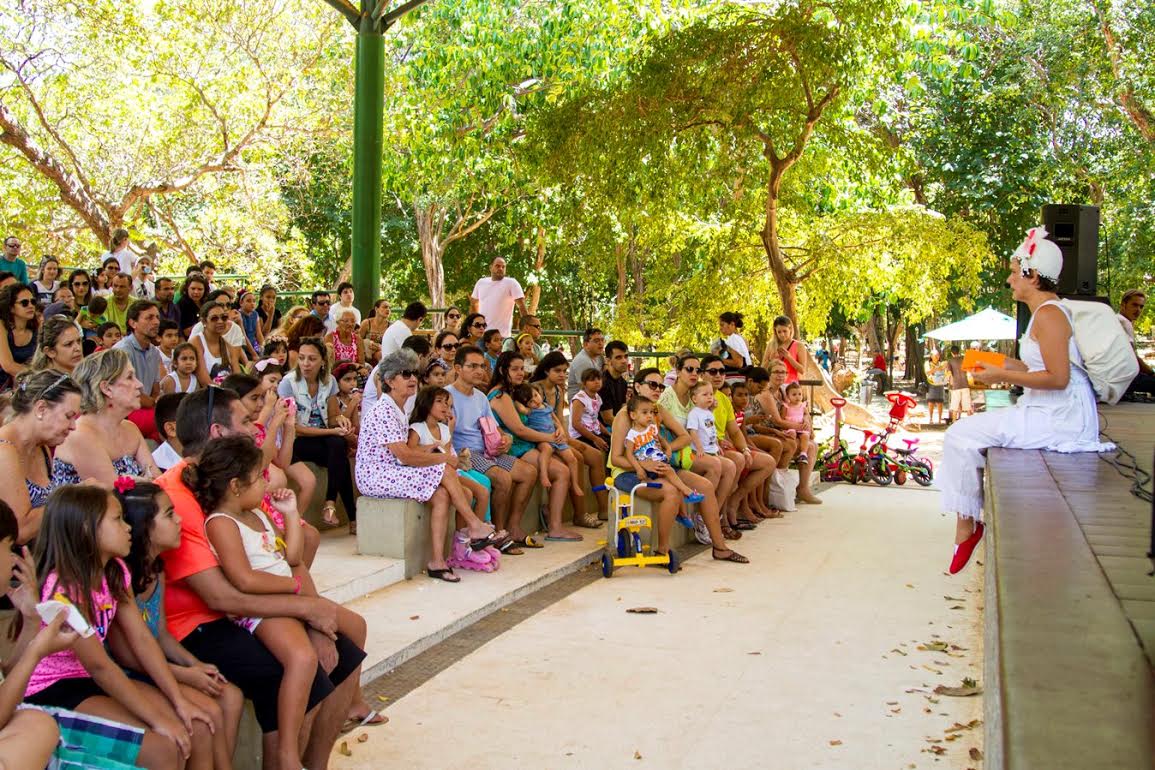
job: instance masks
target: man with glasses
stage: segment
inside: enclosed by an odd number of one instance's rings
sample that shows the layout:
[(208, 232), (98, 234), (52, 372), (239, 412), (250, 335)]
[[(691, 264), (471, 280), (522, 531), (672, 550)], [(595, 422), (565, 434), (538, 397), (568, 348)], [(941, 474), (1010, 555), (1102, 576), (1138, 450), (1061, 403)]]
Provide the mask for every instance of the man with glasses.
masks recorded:
[(605, 334), (599, 329), (590, 327), (583, 332), (583, 347), (574, 358), (569, 369), (567, 380), (567, 401), (571, 401), (576, 394), (581, 388), (581, 376), (587, 369), (592, 368), (602, 372), (605, 365), (605, 359), (603, 353), (605, 345)]
[(490, 265), (490, 276), (477, 280), (471, 295), (471, 312), (480, 313), (488, 322), (490, 328), (500, 329), (503, 339), (511, 335), (513, 312), (515, 305), (522, 316), (530, 315), (524, 300), (524, 291), (517, 280), (506, 275), (506, 260), (497, 256)]
[(539, 362), (550, 351), (548, 343), (541, 340), (542, 332), (542, 324), (537, 316), (529, 315), (521, 317), (519, 334), (509, 337), (503, 341), (502, 351), (516, 351), (516, 339), (522, 334), (528, 334), (533, 338), (535, 356)]
[(329, 314), (332, 304), (330, 293), (326, 290), (316, 290), (312, 292), (311, 301), (311, 313), (324, 321), (326, 333), (330, 333), (336, 330), (336, 324), (334, 320), (330, 319)]
[(292, 569), (301, 582), (300, 594), (252, 594), (239, 591), (225, 575), (204, 534), (205, 513), (180, 477), (188, 463), (197, 459), (209, 441), (228, 436), (252, 436), (255, 430), (248, 410), (234, 392), (212, 387), (186, 395), (176, 413), (176, 432), (185, 458), (155, 481), (168, 494), (181, 521), (181, 545), (164, 554), (166, 623), (171, 634), (201, 661), (214, 665), (251, 700), (263, 735), (263, 756), (275, 759), (279, 740), (297, 740), (297, 736), (280, 736), (277, 731), (277, 695), (284, 669), (257, 637), (233, 623), (228, 616), (297, 618), (305, 624), (319, 660), (336, 661), (329, 671), (319, 665), (309, 696), (302, 762), (306, 767), (326, 767), (342, 724), (350, 714), (365, 653), (361, 648), (364, 639), (352, 639), (336, 633), (336, 604), (318, 596), (313, 580), (304, 564)]
[(6, 271), (12, 274), (18, 282), (26, 285), (30, 284), (26, 263), (20, 256), (22, 248), (22, 241), (17, 236), (7, 236), (4, 242), (4, 252), (0, 261), (0, 271)]
[(620, 340), (614, 340), (605, 346), (605, 370), (599, 394), (602, 400), (602, 408), (599, 416), (604, 424), (608, 427), (612, 425), (614, 415), (628, 402), (629, 390), (626, 375), (629, 369), (628, 346)]
[(128, 419), (138, 426), (145, 437), (154, 440), (158, 438), (154, 417), (155, 400), (160, 396), (160, 383), (165, 374), (159, 349), (156, 346), (160, 323), (159, 311), (154, 303), (148, 300), (137, 300), (129, 306), (126, 317), (129, 333), (113, 346), (122, 350), (129, 356), (140, 384), (140, 408), (129, 414)]
[(398, 352), (407, 338), (413, 335), (424, 320), (428, 313), (426, 306), (420, 302), (411, 302), (405, 309), (401, 318), (391, 324), (382, 336), (381, 345), (381, 358)]
[(175, 284), (171, 278), (157, 278), (155, 285), (155, 303), (158, 309), (160, 320), (168, 320), (180, 324), (180, 312), (174, 300), (175, 294)]
[[(538, 547), (520, 528), (526, 504), (538, 477), (537, 467), (507, 454), (513, 442), (509, 434), (502, 433), (501, 444), (496, 456), (487, 455), (481, 424), (482, 417), (497, 423), (484, 389), (489, 383), (489, 368), (480, 349), (467, 345), (458, 349), (454, 361), (455, 380), (448, 388), (453, 400), (453, 409), (456, 420), (453, 431), (453, 445), (459, 452), (464, 449), (470, 449), (472, 469), (486, 475), (492, 483), (491, 501), (493, 522), (497, 530), (506, 529), (518, 546)], [(507, 549), (506, 553), (521, 554), (519, 549)]]

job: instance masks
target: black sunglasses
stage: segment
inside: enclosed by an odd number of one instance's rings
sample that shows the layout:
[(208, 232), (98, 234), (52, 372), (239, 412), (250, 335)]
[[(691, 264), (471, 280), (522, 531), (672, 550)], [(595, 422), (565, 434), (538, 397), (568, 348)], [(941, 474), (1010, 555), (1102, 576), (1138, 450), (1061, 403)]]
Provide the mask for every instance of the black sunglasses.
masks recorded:
[(659, 382), (647, 381), (643, 381), (639, 384), (645, 385), (659, 391), (664, 391), (667, 386), (663, 383)]
[(77, 280), (72, 282), (72, 285), (77, 286), (86, 286), (90, 285), (90, 281), (81, 281)]
[(725, 374), (725, 368), (710, 368), (703, 371), (708, 374), (713, 375)]
[(441, 346), (442, 349), (449, 350), (456, 350), (461, 346), (460, 343), (443, 343)]
[(23, 298), (16, 301), (15, 304), (22, 307), (26, 307), (34, 304), (36, 302), (32, 299), (28, 298)]
[(689, 366), (685, 366), (682, 370), (691, 373), (697, 373), (701, 371), (700, 367)]
[(486, 324), (484, 323), (483, 323), (476, 322), (471, 325), (471, 328), (486, 328)]
[(398, 376), (406, 378), (416, 378), (419, 374), (418, 370), (405, 369), (398, 371)]

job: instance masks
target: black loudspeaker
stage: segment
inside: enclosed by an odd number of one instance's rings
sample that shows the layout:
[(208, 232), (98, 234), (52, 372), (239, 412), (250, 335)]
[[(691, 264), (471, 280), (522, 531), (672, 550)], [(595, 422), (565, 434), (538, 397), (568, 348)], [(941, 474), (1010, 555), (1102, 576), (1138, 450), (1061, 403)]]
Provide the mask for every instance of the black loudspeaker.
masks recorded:
[(1063, 254), (1064, 262), (1058, 285), (1058, 293), (1062, 295), (1083, 296), (1094, 296), (1097, 291), (1097, 265), (1100, 219), (1100, 210), (1096, 206), (1048, 204), (1042, 208), (1043, 225), (1049, 233), (1048, 238), (1059, 246)]

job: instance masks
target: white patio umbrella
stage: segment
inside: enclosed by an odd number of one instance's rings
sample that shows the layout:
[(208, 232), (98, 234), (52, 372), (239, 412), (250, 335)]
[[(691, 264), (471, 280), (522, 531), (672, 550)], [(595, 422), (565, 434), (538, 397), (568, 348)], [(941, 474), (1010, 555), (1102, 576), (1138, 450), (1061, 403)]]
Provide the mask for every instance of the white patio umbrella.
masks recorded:
[(987, 308), (962, 320), (926, 333), (924, 337), (945, 341), (982, 340), (1001, 340), (1018, 338), (1016, 319), (991, 308)]

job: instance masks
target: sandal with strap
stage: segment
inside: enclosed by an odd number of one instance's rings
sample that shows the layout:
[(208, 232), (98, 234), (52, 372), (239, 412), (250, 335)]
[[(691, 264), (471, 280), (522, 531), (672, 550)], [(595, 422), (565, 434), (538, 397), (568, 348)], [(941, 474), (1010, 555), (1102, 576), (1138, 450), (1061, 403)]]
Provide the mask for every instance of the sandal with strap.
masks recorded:
[(592, 513), (586, 513), (580, 516), (575, 516), (573, 522), (577, 526), (592, 529), (599, 529), (603, 528), (604, 524), (596, 514)]
[[(748, 564), (749, 560), (737, 552), (730, 549), (720, 549), (716, 547), (712, 547), (712, 558), (715, 560), (730, 562), (744, 564)], [(726, 556), (719, 556), (718, 552), (724, 550), (729, 554)]]
[(334, 503), (326, 503), (321, 510), (323, 523), (330, 527), (336, 527), (340, 525), (340, 523), (336, 513), (336, 507)]
[(452, 568), (438, 569), (426, 568), (427, 575), (431, 578), (451, 583), (457, 583), (461, 581), (461, 578), (455, 574)]
[(723, 535), (725, 540), (738, 540), (742, 538), (742, 533), (727, 525), (722, 526)]

